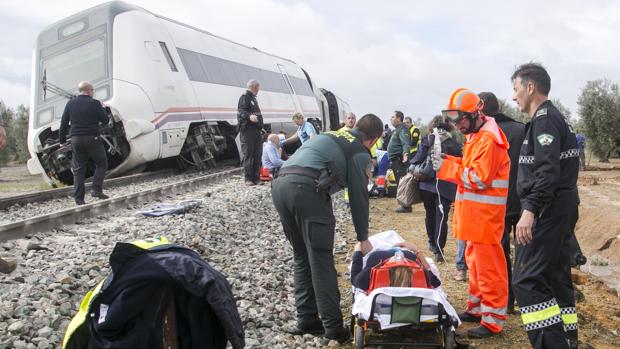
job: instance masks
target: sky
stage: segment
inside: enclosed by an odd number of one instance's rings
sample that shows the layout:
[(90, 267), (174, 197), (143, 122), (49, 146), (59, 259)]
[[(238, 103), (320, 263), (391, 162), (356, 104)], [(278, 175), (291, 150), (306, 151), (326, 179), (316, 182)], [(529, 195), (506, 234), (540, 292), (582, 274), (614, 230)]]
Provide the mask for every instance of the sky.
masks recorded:
[[(455, 88), (466, 87), (475, 92), (492, 91), (500, 98), (512, 100), (511, 74), (517, 65), (532, 61), (543, 63), (553, 80), (549, 98), (557, 98), (570, 110), (573, 116), (578, 116), (577, 100), (587, 81), (605, 78), (620, 83), (620, 1), (608, 0), (588, 1), (486, 1), (342, 0), (316, 0), (298, 1), (278, 0), (228, 1), (196, 0), (133, 0), (129, 2), (153, 12), (261, 50), (294, 60), (307, 71), (318, 85), (333, 92), (348, 102), (356, 114), (376, 113), (386, 121), (393, 110), (400, 110), (409, 116), (427, 121), (445, 107), (450, 94)], [(29, 102), (33, 47), (38, 33), (47, 26), (70, 15), (103, 2), (92, 0), (17, 1), (0, 0), (0, 100), (12, 108)]]

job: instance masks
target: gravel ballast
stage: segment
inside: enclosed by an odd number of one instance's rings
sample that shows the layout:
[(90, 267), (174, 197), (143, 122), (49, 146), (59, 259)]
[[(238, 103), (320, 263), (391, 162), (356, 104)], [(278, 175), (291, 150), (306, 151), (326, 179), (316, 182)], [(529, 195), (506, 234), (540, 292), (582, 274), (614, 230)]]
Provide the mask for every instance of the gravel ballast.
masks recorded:
[[(292, 336), (283, 331), (283, 326), (295, 324), (292, 269), (292, 250), (282, 231), (278, 216), (271, 200), (269, 185), (246, 187), (239, 175), (190, 193), (160, 199), (162, 203), (190, 199), (205, 199), (202, 206), (182, 215), (153, 218), (136, 214), (136, 210), (153, 204), (145, 204), (87, 220), (56, 231), (0, 244), (0, 255), (18, 259), (18, 268), (10, 274), (0, 274), (0, 348), (58, 348), (69, 320), (75, 313), (83, 296), (109, 273), (108, 258), (116, 242), (163, 236), (174, 242), (197, 251), (216, 269), (222, 272), (231, 284), (245, 329), (247, 348), (298, 348), (336, 346), (336, 342), (313, 336)], [(342, 227), (350, 221), (350, 216), (341, 199), (343, 195), (337, 194), (333, 196), (337, 223), (335, 243), (335, 258), (346, 260), (347, 237), (343, 236)], [(343, 294), (343, 305), (350, 300)]]

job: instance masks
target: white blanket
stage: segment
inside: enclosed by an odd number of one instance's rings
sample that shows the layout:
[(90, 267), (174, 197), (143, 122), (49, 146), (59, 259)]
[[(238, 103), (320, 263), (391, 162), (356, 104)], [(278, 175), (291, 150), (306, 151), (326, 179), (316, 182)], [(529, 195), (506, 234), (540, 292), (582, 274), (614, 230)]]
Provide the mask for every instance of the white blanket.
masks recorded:
[[(357, 315), (366, 320), (370, 319), (370, 314), (375, 296), (377, 296), (375, 310), (375, 314), (374, 318), (378, 320), (382, 329), (397, 327), (407, 325), (403, 323), (391, 323), (390, 312), (384, 310), (391, 306), (392, 301), (391, 297), (401, 297), (414, 296), (423, 298), (421, 322), (433, 322), (437, 321), (437, 316), (436, 307), (437, 303), (442, 304), (446, 312), (460, 325), (461, 322), (456, 311), (448, 301), (446, 293), (441, 286), (433, 289), (406, 287), (386, 287), (373, 290), (370, 294), (366, 295), (364, 291), (359, 289), (354, 289), (354, 303), (352, 309), (352, 314)], [(396, 231), (390, 230), (369, 237), (370, 242), (373, 244), (373, 250), (364, 257), (363, 262), (363, 267), (366, 264), (368, 255), (374, 251), (385, 250), (389, 250), (397, 243), (405, 241)], [(431, 258), (426, 258), (432, 272), (441, 280), (438, 269)], [(434, 313), (427, 310), (435, 309)]]

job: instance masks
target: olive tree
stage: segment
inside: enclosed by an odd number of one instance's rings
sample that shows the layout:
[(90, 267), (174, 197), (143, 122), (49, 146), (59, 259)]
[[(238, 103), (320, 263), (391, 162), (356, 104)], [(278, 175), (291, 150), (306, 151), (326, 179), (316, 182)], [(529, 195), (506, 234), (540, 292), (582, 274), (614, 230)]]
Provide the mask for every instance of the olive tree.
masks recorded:
[(589, 144), (594, 154), (598, 156), (602, 162), (607, 162), (612, 153), (617, 149), (617, 145), (620, 140), (619, 134), (620, 130), (620, 92), (617, 84), (605, 79), (594, 80), (587, 82), (578, 100), (580, 120)]

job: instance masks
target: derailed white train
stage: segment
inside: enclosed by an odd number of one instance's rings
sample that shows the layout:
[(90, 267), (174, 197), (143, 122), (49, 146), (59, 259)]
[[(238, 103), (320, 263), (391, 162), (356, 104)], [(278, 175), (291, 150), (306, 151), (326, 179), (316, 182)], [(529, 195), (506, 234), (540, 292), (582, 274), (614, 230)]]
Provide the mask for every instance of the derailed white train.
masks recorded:
[(109, 175), (118, 175), (160, 160), (174, 158), (199, 166), (210, 165), (222, 158), (238, 156), (237, 101), (249, 79), (260, 80), (261, 88), (258, 98), (266, 126), (275, 131), (292, 129), (291, 114), (300, 112), (324, 129), (335, 129), (350, 106), (330, 92), (318, 87), (304, 70), (293, 61), (242, 45), (123, 2), (114, 1), (100, 5), (71, 16), (52, 25), (39, 34), (34, 52), (28, 143), (31, 158), (27, 165), (32, 174), (42, 174), (46, 181), (72, 183), (70, 147), (61, 147), (58, 141), (58, 128), (67, 98), (55, 93), (62, 89), (75, 93), (78, 81), (87, 80), (94, 84), (96, 98), (105, 102), (111, 114), (111, 122), (101, 128), (109, 160)]

